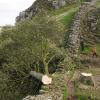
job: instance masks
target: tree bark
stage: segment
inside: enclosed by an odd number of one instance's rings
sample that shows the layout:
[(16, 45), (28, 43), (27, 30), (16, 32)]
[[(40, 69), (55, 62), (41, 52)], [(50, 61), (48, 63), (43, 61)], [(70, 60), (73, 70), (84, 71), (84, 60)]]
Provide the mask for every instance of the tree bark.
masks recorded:
[(35, 78), (39, 80), (40, 81), (45, 85), (51, 84), (52, 80), (53, 79), (49, 77), (49, 76), (41, 74), (42, 73), (38, 73), (34, 71), (30, 71), (29, 75), (30, 75)]

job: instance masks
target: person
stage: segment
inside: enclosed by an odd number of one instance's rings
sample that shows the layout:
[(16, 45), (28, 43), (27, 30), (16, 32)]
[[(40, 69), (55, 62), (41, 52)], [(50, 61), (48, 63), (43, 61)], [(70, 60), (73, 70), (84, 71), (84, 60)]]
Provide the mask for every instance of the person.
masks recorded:
[(97, 53), (95, 45), (92, 49), (92, 55), (93, 57), (97, 57)]

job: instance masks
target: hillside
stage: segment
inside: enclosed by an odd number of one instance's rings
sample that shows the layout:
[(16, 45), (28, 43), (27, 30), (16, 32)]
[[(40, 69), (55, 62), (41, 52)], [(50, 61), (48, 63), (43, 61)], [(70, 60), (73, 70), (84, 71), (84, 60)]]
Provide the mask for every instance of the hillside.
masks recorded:
[(16, 22), (18, 22), (29, 18), (30, 19), (34, 16), (41, 12), (41, 10), (49, 11), (62, 8), (62, 7), (67, 6), (73, 4), (74, 4), (78, 1), (76, 0), (37, 0), (32, 4), (33, 5), (29, 7), (29, 8), (22, 12), (20, 12), (19, 16), (16, 17)]
[[(98, 0), (41, 0), (36, 0), (32, 5), (32, 6), (27, 9), (19, 14), (16, 18), (16, 24), (14, 27), (8, 26), (3, 27), (0, 36), (0, 100), (100, 100), (100, 32), (100, 1)], [(30, 74), (31, 70), (34, 73)], [(45, 84), (46, 81), (49, 84)]]

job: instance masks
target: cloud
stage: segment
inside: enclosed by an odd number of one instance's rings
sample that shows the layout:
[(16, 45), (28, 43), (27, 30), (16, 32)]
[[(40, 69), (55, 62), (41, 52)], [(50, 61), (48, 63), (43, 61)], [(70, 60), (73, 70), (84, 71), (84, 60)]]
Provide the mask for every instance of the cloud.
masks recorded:
[(16, 16), (20, 13), (19, 12), (24, 10), (30, 6), (32, 5), (32, 3), (36, 0), (0, 0), (0, 26), (7, 24), (12, 24), (12, 26), (15, 22), (15, 20)]

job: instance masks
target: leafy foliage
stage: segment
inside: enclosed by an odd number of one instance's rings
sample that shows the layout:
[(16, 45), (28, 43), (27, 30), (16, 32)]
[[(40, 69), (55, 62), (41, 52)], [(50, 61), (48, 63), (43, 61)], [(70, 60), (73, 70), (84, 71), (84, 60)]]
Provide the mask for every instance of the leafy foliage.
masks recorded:
[(43, 73), (49, 74), (49, 67), (52, 66), (52, 67), (56, 65), (53, 63), (52, 65), (52, 60), (55, 59), (61, 55), (62, 55), (61, 51), (59, 47), (62, 42), (63, 32), (64, 34), (64, 28), (62, 24), (55, 21), (51, 20), (50, 21), (48, 17), (45, 17), (40, 14), (40, 15), (35, 17), (31, 20), (29, 19), (23, 22), (17, 23), (16, 26), (9, 29), (10, 28), (5, 28), (1, 34), (0, 35), (0, 75), (1, 73), (0, 80), (0, 87), (2, 87), (0, 91), (0, 97), (2, 100), (6, 100), (6, 98), (8, 98), (7, 100), (14, 100), (15, 96), (17, 100), (21, 99), (24, 96), (28, 94), (37, 94), (39, 90), (40, 87), (41, 89), (41, 82), (29, 76), (29, 71), (34, 70)]

